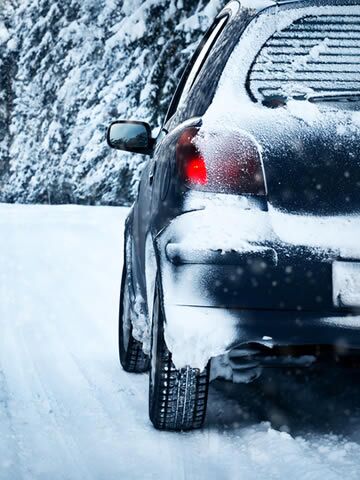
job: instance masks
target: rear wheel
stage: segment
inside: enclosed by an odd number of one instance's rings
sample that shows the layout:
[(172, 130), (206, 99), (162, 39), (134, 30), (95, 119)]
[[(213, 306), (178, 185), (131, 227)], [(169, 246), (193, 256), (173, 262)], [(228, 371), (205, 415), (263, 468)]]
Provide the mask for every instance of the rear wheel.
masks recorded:
[(149, 396), (149, 412), (150, 418), (155, 428), (162, 430), (179, 431), (197, 429), (202, 427), (205, 419), (207, 403), (209, 379), (209, 366), (202, 372), (198, 369), (187, 367), (180, 370), (176, 369), (172, 361), (172, 356), (166, 345), (164, 337), (163, 315), (162, 311), (159, 284), (157, 285), (154, 303), (152, 329), (152, 339)]
[(124, 266), (122, 278), (119, 315), (119, 347), (120, 361), (122, 366), (125, 371), (133, 373), (142, 373), (148, 371), (150, 362), (148, 356), (143, 352), (142, 343), (136, 340), (133, 336), (133, 332), (132, 317), (133, 313), (131, 307), (131, 298), (130, 298), (128, 281), (126, 277), (126, 266)]

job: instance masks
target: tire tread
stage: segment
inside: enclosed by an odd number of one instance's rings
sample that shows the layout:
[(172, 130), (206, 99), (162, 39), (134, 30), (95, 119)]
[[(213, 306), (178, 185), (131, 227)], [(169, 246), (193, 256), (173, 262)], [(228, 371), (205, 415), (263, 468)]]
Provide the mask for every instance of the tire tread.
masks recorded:
[(175, 431), (185, 431), (202, 428), (205, 420), (207, 404), (209, 377), (210, 370), (208, 365), (201, 373), (199, 369), (188, 367), (177, 370), (172, 360), (172, 356), (167, 347), (164, 338), (162, 318), (153, 319), (153, 322), (158, 321), (156, 358), (152, 358), (150, 362), (156, 362), (156, 371), (154, 385), (150, 374), (150, 399), (149, 404), (150, 418), (155, 427), (160, 430)]

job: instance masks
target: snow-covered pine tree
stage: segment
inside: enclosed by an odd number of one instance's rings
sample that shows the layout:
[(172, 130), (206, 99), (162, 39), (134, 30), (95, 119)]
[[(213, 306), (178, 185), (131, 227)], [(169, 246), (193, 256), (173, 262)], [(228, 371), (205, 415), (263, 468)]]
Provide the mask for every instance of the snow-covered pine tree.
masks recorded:
[(3, 0), (7, 6), (0, 14), (0, 25), (6, 24), (7, 38), (0, 36), (1, 99), (0, 124), (1, 159), (3, 164), (0, 168), (1, 184), (0, 200), (6, 201), (66, 203), (123, 204), (131, 201), (143, 158), (129, 162), (129, 156), (108, 150), (104, 140), (106, 127), (111, 120), (123, 117), (148, 120), (155, 128), (160, 125), (179, 77), (199, 39), (226, 0), (24, 0), (16, 6), (16, 0)]
[(13, 50), (14, 44), (10, 40), (10, 36), (8, 18), (11, 13), (12, 5), (9, 1), (5, 11), (5, 6), (2, 0), (0, 0), (0, 87), (0, 175), (0, 189), (2, 189), (2, 185), (6, 182), (9, 164), (10, 132), (11, 113), (13, 105), (13, 79), (15, 71), (14, 53)]

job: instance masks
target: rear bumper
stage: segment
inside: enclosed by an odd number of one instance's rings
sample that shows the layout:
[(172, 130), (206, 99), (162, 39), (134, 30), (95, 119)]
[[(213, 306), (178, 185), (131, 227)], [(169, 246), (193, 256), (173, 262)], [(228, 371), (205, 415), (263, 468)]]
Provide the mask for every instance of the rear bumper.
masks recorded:
[(245, 310), (259, 309), (272, 310), (319, 311), (334, 311), (332, 271), (332, 262), (298, 253), (290, 250), (278, 253), (275, 248), (249, 245), (236, 250), (209, 249), (203, 250), (169, 242), (166, 246), (162, 267), (163, 279), (166, 286), (165, 293), (168, 303), (179, 305), (188, 305), (200, 307), (222, 307)]
[[(240, 255), (232, 265), (226, 264), (226, 259), (234, 259), (224, 254), (223, 263), (206, 263), (190, 264), (173, 262), (164, 254), (161, 269), (164, 307), (166, 320), (165, 333), (167, 344), (173, 355), (174, 362), (179, 368), (189, 365), (203, 369), (209, 359), (226, 353), (236, 346), (252, 343), (263, 343), (275, 346), (306, 345), (339, 345), (351, 348), (360, 348), (360, 309), (342, 310), (334, 306), (332, 287), (332, 263), (302, 263), (289, 257), (284, 265), (275, 260), (277, 256), (264, 249), (265, 255), (258, 257), (253, 252), (247, 256)], [(177, 249), (176, 258), (180, 255)]]
[(189, 365), (200, 368), (204, 367), (209, 359), (225, 353), (237, 345), (255, 342), (269, 342), (274, 345), (335, 344), (345, 344), (355, 348), (360, 347), (360, 311), (353, 309), (341, 309), (334, 304), (333, 265), (340, 255), (331, 248), (314, 248), (309, 245), (299, 246), (284, 242), (275, 232), (268, 212), (254, 209), (220, 208), (211, 210), (193, 211), (180, 216), (156, 238), (161, 278), (163, 286), (163, 299), (166, 319), (165, 334), (168, 346), (178, 367)]
[[(353, 297), (349, 302), (334, 301), (334, 291), (343, 292), (340, 284), (334, 288), (334, 264), (339, 261), (360, 263), (360, 248), (357, 241), (357, 229), (360, 225), (360, 216), (355, 229), (350, 221), (329, 218), (317, 219), (268, 211), (239, 197), (231, 198), (232, 204), (224, 196), (217, 200), (205, 198), (203, 208), (199, 210), (193, 210), (176, 217), (156, 238), (161, 274), (166, 285), (165, 293), (167, 302), (171, 304), (210, 307), (223, 307), (245, 310), (285, 310), (325, 312), (339, 312), (339, 306), (352, 305)], [(352, 282), (352, 289), (356, 290), (359, 283)], [(339, 268), (337, 278), (344, 279)], [(360, 305), (360, 295), (355, 305)], [(340, 241), (335, 240), (340, 234)]]

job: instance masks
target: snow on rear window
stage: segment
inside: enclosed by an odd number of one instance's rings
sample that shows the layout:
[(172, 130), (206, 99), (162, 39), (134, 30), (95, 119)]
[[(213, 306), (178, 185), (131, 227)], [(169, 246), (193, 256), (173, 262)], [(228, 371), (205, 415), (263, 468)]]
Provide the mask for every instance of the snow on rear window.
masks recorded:
[(348, 14), (345, 7), (336, 7), (336, 13), (328, 15), (307, 16), (299, 19), (286, 28), (276, 32), (270, 37), (261, 49), (249, 73), (248, 81), (249, 93), (257, 100), (286, 97), (306, 96), (310, 95), (351, 94), (360, 92), (360, 12)]
[[(342, 27), (344, 31), (351, 31), (360, 37), (360, 22), (358, 26), (354, 20), (360, 17), (360, 5), (345, 5), (306, 6), (302, 3), (278, 7), (271, 7), (263, 11), (250, 22), (225, 67), (212, 103), (203, 117), (203, 123), (202, 130), (212, 131), (220, 125), (230, 131), (240, 127), (250, 132), (254, 131), (258, 132), (257, 126), (260, 121), (264, 128), (271, 128), (273, 117), (266, 119), (266, 115), (271, 115), (271, 109), (264, 109), (262, 105), (263, 95), (256, 86), (252, 85), (253, 95), (249, 95), (249, 77), (259, 58), (263, 49), (272, 38), (294, 28), (299, 30), (300, 26), (316, 18), (324, 29), (331, 19), (334, 30), (334, 20), (342, 17)], [(360, 126), (360, 121), (355, 124), (355, 116), (354, 109), (344, 109), (345, 116), (339, 115), (339, 103), (337, 102), (330, 108), (323, 109), (321, 104), (315, 104), (303, 101), (299, 103), (295, 97), (293, 101), (286, 101), (287, 109), (278, 109), (277, 122), (283, 122), (285, 129), (288, 122), (288, 114), (302, 119), (307, 123), (312, 125), (317, 124), (324, 115), (336, 115), (335, 121), (339, 124), (339, 128), (349, 130), (348, 126)], [(326, 55), (323, 36), (318, 39), (310, 39), (308, 60), (319, 58)], [(303, 55), (279, 55), (280, 69), (283, 65), (292, 66), (293, 60), (299, 62), (300, 56), (306, 66)], [(357, 69), (360, 57), (354, 55), (350, 69)], [(300, 90), (307, 91), (312, 96), (313, 91), (310, 84), (302, 84)], [(287, 79), (283, 82), (278, 82), (278, 88), (284, 89), (284, 85), (292, 82)], [(324, 75), (321, 69), (327, 67), (315, 66), (319, 71), (316, 76)], [(269, 70), (275, 64), (271, 62), (266, 64)], [(294, 88), (299, 87), (298, 81), (291, 84)], [(336, 72), (343, 74), (340, 65)], [(352, 120), (351, 115), (354, 115), (354, 123)], [(344, 56), (340, 54), (339, 60)], [(358, 48), (352, 45), (352, 49)], [(293, 41), (288, 44), (294, 45)]]
[[(300, 68), (300, 64), (305, 65), (309, 62), (329, 57), (341, 62), (335, 67), (340, 74), (344, 73), (340, 63), (345, 60), (349, 62), (349, 75), (356, 74), (351, 79), (351, 86), (356, 82), (356, 75), (359, 79), (360, 29), (360, 5), (340, 5), (308, 6), (294, 3), (286, 6), (266, 8), (249, 23), (228, 62), (221, 78), (210, 110), (219, 115), (222, 111), (225, 115), (230, 110), (239, 114), (247, 112), (255, 100), (263, 99), (263, 94), (258, 90), (261, 86), (249, 83), (249, 77), (258, 64), (261, 55), (265, 54), (263, 50), (271, 39), (280, 40), (277, 36), (285, 35), (288, 29), (293, 36), (292, 29), (301, 29), (302, 25), (315, 20), (319, 22), (320, 33), (319, 38), (310, 38), (315, 35), (308, 31), (307, 50), (297, 55), (285, 54), (271, 57), (269, 62), (262, 56), (261, 59), (264, 63), (267, 71), (275, 68), (275, 61), (280, 61), (280, 70), (279, 75), (283, 74), (287, 75), (287, 70), (281, 71), (284, 66)], [(346, 42), (350, 42), (350, 53), (344, 58), (345, 52), (341, 50)], [(300, 40), (292, 39), (288, 41), (290, 51), (294, 49)], [(326, 67), (326, 61), (323, 66), (315, 66), (317, 78), (324, 74), (321, 69)], [(290, 83), (288, 77), (285, 81), (280, 81), (274, 86), (283, 91), (284, 84)], [(331, 31), (325, 30), (328, 24), (334, 30), (332, 36), (339, 34), (338, 38), (329, 39)], [(299, 90), (303, 91), (309, 88), (312, 94), (312, 85), (302, 83)], [(334, 41), (342, 41), (341, 45), (338, 49), (337, 55), (333, 55), (335, 46)], [(355, 42), (347, 37), (350, 33), (359, 39)], [(276, 79), (275, 72), (272, 71), (271, 79)], [(341, 18), (341, 25), (337, 26), (337, 20)], [(298, 84), (296, 77), (292, 85)], [(334, 31), (340, 28), (344, 33)], [(308, 23), (305, 28), (312, 29)], [(325, 35), (320, 32), (323, 27)], [(344, 37), (348, 40), (339, 40)]]

